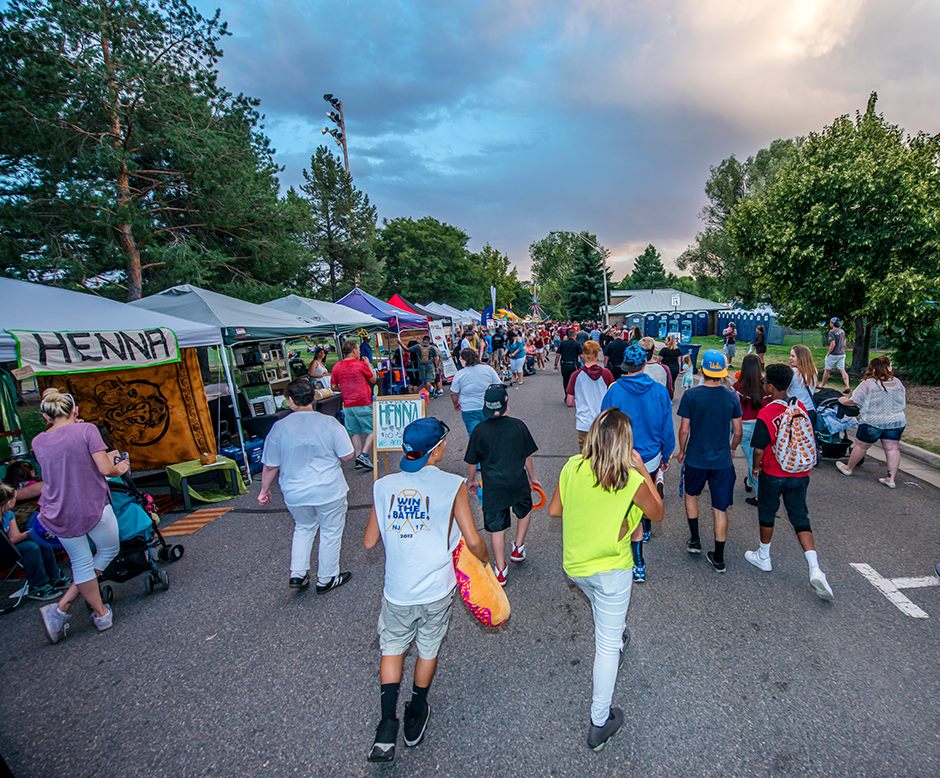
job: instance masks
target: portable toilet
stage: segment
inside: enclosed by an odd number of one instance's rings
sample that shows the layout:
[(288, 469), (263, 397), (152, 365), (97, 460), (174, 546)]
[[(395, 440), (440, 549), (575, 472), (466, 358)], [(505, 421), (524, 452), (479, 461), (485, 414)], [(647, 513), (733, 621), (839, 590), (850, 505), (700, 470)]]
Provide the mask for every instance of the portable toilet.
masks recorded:
[(625, 323), (628, 329), (632, 329), (634, 327), (638, 328), (640, 332), (644, 332), (645, 328), (645, 318), (643, 314), (631, 314)]
[(655, 314), (647, 314), (645, 317), (645, 323), (642, 331), (645, 336), (654, 337), (658, 334), (658, 316)]
[(693, 331), (695, 336), (704, 336), (708, 335), (709, 323), (709, 314), (705, 311), (698, 311), (694, 313), (694, 326)]
[(668, 333), (679, 332), (680, 330), (679, 323), (681, 319), (682, 314), (678, 312), (674, 312), (669, 315)]
[(681, 314), (679, 331), (680, 331), (682, 342), (690, 342), (694, 333), (695, 319), (695, 314), (692, 312), (685, 312)]
[(659, 314), (658, 326), (657, 335), (658, 339), (662, 340), (666, 337), (668, 330), (668, 316), (665, 314)]

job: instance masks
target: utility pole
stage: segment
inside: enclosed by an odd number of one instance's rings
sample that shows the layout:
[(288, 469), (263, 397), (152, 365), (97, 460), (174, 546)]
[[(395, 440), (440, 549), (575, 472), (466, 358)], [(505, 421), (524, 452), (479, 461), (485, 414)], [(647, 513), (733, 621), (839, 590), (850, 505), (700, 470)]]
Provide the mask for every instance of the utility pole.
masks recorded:
[(342, 149), (346, 174), (350, 173), (346, 134), (342, 101), (337, 98), (331, 93), (325, 93), (322, 98), (334, 108), (325, 115), (337, 126), (333, 128), (323, 127), (321, 131), (322, 134), (329, 134), (333, 136), (338, 146)]

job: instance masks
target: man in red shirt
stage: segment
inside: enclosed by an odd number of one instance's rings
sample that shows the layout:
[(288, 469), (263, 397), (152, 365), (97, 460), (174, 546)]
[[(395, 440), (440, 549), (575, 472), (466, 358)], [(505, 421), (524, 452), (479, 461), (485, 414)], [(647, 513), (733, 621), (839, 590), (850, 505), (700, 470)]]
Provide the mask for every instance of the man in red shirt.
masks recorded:
[(775, 515), (782, 497), (787, 514), (802, 548), (809, 568), (810, 583), (817, 595), (824, 600), (833, 600), (833, 594), (826, 577), (819, 567), (806, 501), (810, 470), (799, 472), (787, 472), (780, 465), (774, 452), (781, 419), (787, 408), (787, 391), (792, 380), (792, 370), (785, 364), (772, 364), (767, 367), (765, 389), (774, 399), (759, 411), (751, 443), (753, 448), (753, 474), (758, 480), (758, 510), (760, 541), (759, 550), (745, 552), (745, 559), (759, 569), (769, 573), (772, 569), (770, 551)]
[(355, 465), (356, 469), (373, 470), (373, 464), (367, 453), (371, 448), (373, 437), (372, 387), (377, 382), (371, 367), (366, 359), (361, 358), (359, 344), (355, 338), (349, 338), (343, 344), (342, 349), (344, 358), (334, 366), (331, 375), (332, 390), (341, 392), (344, 409), (345, 426), (353, 444), (355, 456)]

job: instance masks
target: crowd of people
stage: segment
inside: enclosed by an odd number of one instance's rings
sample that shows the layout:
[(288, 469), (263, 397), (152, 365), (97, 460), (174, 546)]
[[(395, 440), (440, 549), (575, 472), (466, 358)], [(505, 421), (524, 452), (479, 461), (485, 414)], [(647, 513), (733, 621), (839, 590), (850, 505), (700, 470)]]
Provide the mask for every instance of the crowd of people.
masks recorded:
[[(511, 565), (524, 563), (534, 487), (541, 488), (532, 458), (539, 446), (523, 420), (509, 414), (511, 387), (522, 384), (526, 369), (561, 371), (565, 404), (572, 409), (579, 450), (565, 462), (548, 504), (548, 513), (562, 520), (563, 569), (590, 601), (595, 624), (595, 652), (588, 746), (599, 751), (623, 724), (623, 711), (610, 703), (628, 632), (625, 622), (633, 584), (649, 580), (644, 548), (653, 538), (653, 525), (664, 518), (665, 479), (675, 477), (689, 531), (685, 549), (693, 557), (703, 553), (701, 500), (708, 489), (713, 539), (704, 556), (711, 568), (724, 575), (729, 510), (736, 496), (735, 452), (744, 456), (746, 502), (757, 509), (755, 544), (743, 557), (760, 572), (772, 572), (771, 544), (781, 500), (806, 562), (809, 586), (823, 601), (834, 593), (819, 562), (807, 504), (810, 475), (818, 461), (815, 395), (832, 371), (844, 370), (845, 336), (833, 318), (822, 382), (808, 347), (795, 345), (788, 364), (765, 364), (764, 351), (751, 350), (733, 375), (735, 332), (724, 332), (724, 348), (706, 350), (697, 368), (670, 336), (662, 345), (636, 331), (587, 323), (466, 329), (454, 347), (459, 369), (450, 384), (450, 398), (466, 429), (465, 474), (442, 470), (449, 428), (432, 413), (405, 428), (399, 472), (377, 479), (364, 544), (368, 549), (381, 542), (385, 555), (385, 580), (379, 621), (380, 720), (367, 758), (380, 762), (394, 759), (399, 727), (397, 710), (404, 656), (412, 642), (418, 648), (413, 690), (404, 714), (404, 744), (415, 747), (425, 735), (430, 714), (428, 694), (448, 625), (456, 583), (451, 555), (462, 537), (468, 551), (492, 568), (499, 586), (509, 583)], [(28, 561), (26, 572), (39, 590), (59, 597), (39, 611), (46, 635), (53, 644), (67, 635), (73, 604), (80, 594), (90, 606), (94, 627), (106, 631), (113, 623), (112, 607), (102, 601), (96, 578), (118, 551), (117, 527), (105, 479), (128, 471), (128, 460), (105, 445), (97, 428), (81, 421), (77, 405), (70, 395), (51, 388), (43, 394), (42, 412), (50, 428), (32, 441), (43, 479), (38, 488), (27, 472), (3, 491), (4, 529)], [(319, 531), (316, 592), (323, 595), (349, 582), (353, 574), (340, 564), (349, 488), (341, 465), (354, 460), (356, 470), (371, 471), (372, 401), (376, 375), (358, 337), (342, 344), (342, 359), (327, 371), (324, 354), (315, 353), (308, 376), (291, 382), (285, 391), (291, 414), (275, 423), (265, 441), (259, 504), (269, 505), (276, 482), (294, 522), (288, 587), (301, 590), (311, 586), (311, 553)], [(893, 489), (899, 461), (898, 444), (905, 426), (905, 391), (886, 356), (877, 356), (855, 390), (838, 401), (860, 415), (855, 448), (838, 470), (850, 477), (869, 447), (880, 440), (888, 463), (882, 484)], [(59, 537), (71, 564), (71, 579), (10, 520), (17, 499), (38, 494), (44, 525)], [(426, 339), (406, 346), (429, 402), (442, 394), (439, 351)], [(343, 421), (314, 412), (315, 392), (327, 382), (343, 396)], [(483, 534), (478, 530), (471, 508), (471, 495), (481, 502)]]

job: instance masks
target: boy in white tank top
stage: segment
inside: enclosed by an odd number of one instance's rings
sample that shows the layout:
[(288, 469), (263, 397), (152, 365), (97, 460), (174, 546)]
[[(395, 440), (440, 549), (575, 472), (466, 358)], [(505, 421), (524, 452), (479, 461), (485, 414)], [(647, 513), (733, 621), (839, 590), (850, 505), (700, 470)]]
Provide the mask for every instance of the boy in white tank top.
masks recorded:
[(485, 545), (474, 522), (463, 477), (440, 470), (436, 465), (445, 457), (448, 426), (432, 417), (414, 421), (404, 429), (401, 471), (379, 479), (374, 485), (372, 510), (365, 532), (364, 545), (369, 550), (381, 540), (386, 554), (383, 600), (378, 626), (380, 649), (381, 718), (368, 759), (376, 763), (393, 761), (399, 726), (397, 706), (403, 667), (403, 655), (414, 640), (417, 651), (412, 700), (405, 706), (404, 744), (414, 747), (423, 739), (430, 713), (427, 694), (436, 669), (438, 652), (447, 631), (456, 582), (451, 553), (463, 535), (467, 548), (485, 564), (490, 560)]

